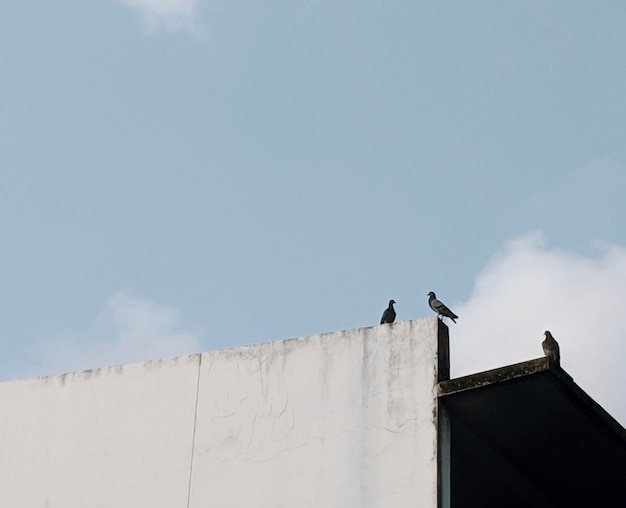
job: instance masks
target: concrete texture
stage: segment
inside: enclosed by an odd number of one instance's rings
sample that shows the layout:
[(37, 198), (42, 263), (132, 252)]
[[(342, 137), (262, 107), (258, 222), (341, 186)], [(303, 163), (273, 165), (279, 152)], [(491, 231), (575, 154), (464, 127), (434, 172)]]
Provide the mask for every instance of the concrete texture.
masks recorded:
[(0, 505), (16, 507), (77, 508), (114, 508), (148, 506), (152, 508), (259, 507), (437, 507), (437, 318), (429, 318), (270, 343), (167, 360), (0, 384)]
[(169, 507), (186, 506), (191, 454), (191, 445), (199, 356), (152, 362), (0, 384), (0, 443), (0, 506), (26, 508)]

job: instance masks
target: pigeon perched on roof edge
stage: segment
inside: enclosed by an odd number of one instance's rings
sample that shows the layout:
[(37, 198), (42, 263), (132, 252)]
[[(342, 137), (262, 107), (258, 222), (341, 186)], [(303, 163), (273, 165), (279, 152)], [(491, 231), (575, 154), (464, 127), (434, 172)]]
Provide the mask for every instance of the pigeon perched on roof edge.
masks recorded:
[(393, 307), (393, 305), (396, 303), (393, 299), (389, 301), (388, 308), (384, 310), (384, 311), (381, 318), (380, 324), (391, 323), (393, 323), (396, 317), (396, 313)]
[(553, 362), (557, 365), (560, 365), (560, 350), (559, 346), (557, 342), (552, 335), (551, 332), (546, 330), (544, 333), (546, 339), (542, 343), (542, 347), (545, 355)]
[(451, 311), (447, 306), (437, 299), (435, 293), (431, 291), (428, 293), (429, 299), (429, 305), (432, 310), (436, 312), (438, 316), (446, 317), (450, 318), (454, 322), (456, 323), (455, 319), (459, 317)]

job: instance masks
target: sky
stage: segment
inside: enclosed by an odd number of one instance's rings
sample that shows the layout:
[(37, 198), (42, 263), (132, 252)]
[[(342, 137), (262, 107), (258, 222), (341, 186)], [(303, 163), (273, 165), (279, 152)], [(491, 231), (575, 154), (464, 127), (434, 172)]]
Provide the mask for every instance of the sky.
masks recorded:
[(397, 301), (398, 321), (433, 316), (425, 296), (431, 290), (461, 318), (450, 326), (453, 377), (540, 357), (544, 330), (550, 330), (561, 346), (562, 366), (586, 392), (626, 426), (626, 369), (621, 368), (626, 350), (626, 3), (606, 0), (601, 8), (583, 1), (476, 2), (299, 0), (265, 2), (212, 0), (5, 1), (0, 10), (0, 227), (3, 241), (0, 253), (0, 381), (169, 357), (377, 324), (389, 298)]

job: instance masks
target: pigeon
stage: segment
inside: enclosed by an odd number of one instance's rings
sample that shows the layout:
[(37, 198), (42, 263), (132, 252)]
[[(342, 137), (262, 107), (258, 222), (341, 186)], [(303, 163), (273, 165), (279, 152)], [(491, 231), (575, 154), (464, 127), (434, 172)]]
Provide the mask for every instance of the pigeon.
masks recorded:
[(380, 324), (391, 323), (393, 323), (396, 317), (396, 313), (393, 307), (393, 305), (396, 303), (393, 299), (389, 301), (388, 308), (385, 309), (382, 315), (381, 319)]
[(557, 342), (552, 335), (551, 332), (546, 330), (544, 333), (546, 339), (542, 343), (544, 354), (548, 357), (550, 361), (555, 363), (556, 365), (560, 365), (560, 351), (559, 346)]
[(436, 312), (438, 316), (447, 317), (456, 323), (455, 319), (459, 317), (451, 311), (447, 306), (437, 299), (435, 293), (431, 291), (428, 293), (429, 299), (429, 305), (432, 310)]

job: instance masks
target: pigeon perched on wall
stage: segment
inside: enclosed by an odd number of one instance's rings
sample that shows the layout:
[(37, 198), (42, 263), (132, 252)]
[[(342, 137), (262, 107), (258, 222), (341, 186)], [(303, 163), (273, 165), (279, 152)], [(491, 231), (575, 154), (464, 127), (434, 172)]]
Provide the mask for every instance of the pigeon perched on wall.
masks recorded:
[(385, 309), (382, 315), (381, 319), (380, 324), (391, 323), (393, 323), (396, 317), (396, 313), (393, 307), (393, 305), (396, 303), (393, 299), (389, 301), (388, 308)]
[(456, 323), (455, 319), (459, 317), (451, 311), (447, 306), (437, 299), (435, 293), (431, 291), (428, 293), (429, 299), (429, 305), (432, 310), (436, 312), (438, 316), (447, 317)]
[(555, 363), (556, 365), (560, 365), (560, 351), (559, 346), (557, 342), (552, 335), (550, 331), (544, 331), (545, 339), (542, 343), (542, 347), (545, 355), (549, 358), (550, 361)]

